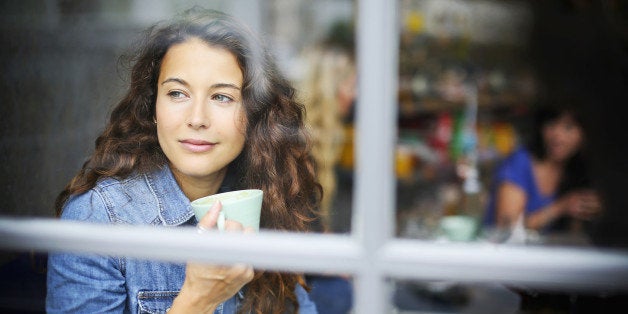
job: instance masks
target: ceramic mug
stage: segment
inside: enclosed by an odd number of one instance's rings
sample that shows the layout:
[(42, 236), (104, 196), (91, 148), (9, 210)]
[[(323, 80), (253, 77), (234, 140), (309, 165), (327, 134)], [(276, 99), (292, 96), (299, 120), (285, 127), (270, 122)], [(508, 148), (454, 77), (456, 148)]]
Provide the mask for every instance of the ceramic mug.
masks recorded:
[(216, 201), (222, 202), (222, 209), (218, 217), (217, 226), (220, 231), (224, 230), (225, 219), (237, 221), (245, 227), (252, 227), (255, 231), (259, 231), (259, 227), (263, 195), (263, 191), (256, 189), (249, 189), (247, 190), (240, 190), (221, 193), (204, 197), (191, 202), (192, 208), (198, 222), (203, 217)]

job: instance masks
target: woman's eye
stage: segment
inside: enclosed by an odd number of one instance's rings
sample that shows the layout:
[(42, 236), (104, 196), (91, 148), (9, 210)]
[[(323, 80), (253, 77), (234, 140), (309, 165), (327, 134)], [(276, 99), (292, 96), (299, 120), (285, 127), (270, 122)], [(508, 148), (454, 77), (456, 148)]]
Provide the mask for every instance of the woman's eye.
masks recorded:
[(215, 95), (211, 98), (220, 102), (230, 102), (234, 100), (230, 97), (225, 95), (219, 94), (217, 94)]
[(185, 97), (185, 94), (179, 91), (170, 91), (167, 95), (171, 97), (172, 98), (176, 99), (180, 99)]

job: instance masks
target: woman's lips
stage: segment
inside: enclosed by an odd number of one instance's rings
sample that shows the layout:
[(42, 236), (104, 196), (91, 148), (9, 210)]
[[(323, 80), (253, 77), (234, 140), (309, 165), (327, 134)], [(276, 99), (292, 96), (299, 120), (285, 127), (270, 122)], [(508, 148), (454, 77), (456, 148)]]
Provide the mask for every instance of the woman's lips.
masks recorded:
[(183, 147), (189, 151), (197, 153), (205, 152), (210, 150), (217, 144), (215, 143), (214, 143), (202, 140), (188, 139), (184, 139), (186, 140), (182, 140), (178, 141), (183, 145)]

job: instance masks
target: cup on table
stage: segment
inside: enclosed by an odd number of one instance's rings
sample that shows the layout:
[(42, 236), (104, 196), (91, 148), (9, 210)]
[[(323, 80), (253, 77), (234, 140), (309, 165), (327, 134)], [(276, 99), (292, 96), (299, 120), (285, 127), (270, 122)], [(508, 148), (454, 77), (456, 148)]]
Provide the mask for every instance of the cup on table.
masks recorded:
[(478, 222), (473, 217), (464, 215), (454, 215), (443, 217), (440, 222), (440, 228), (445, 237), (451, 241), (470, 241), (474, 239), (476, 235), (478, 228)]
[(263, 191), (256, 189), (250, 189), (246, 190), (240, 190), (221, 193), (204, 197), (191, 202), (191, 205), (198, 222), (203, 217), (216, 201), (222, 202), (222, 209), (218, 217), (217, 226), (219, 230), (223, 231), (226, 219), (237, 221), (245, 227), (250, 227), (259, 232), (260, 219), (263, 196)]

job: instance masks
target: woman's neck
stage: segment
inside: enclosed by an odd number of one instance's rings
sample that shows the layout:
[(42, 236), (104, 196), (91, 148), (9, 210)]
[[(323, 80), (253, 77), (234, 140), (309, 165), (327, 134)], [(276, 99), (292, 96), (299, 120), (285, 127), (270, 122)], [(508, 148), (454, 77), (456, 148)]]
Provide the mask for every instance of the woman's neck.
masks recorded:
[(542, 194), (549, 195), (554, 194), (562, 177), (563, 172), (564, 162), (556, 161), (554, 160), (544, 159), (542, 160), (536, 160), (534, 163), (534, 168), (535, 178), (537, 182), (537, 186)]
[(186, 175), (178, 171), (178, 169), (172, 167), (172, 173), (179, 186), (187, 198), (191, 201), (210, 195), (215, 194), (219, 189), (226, 175), (226, 168), (216, 173), (203, 177), (195, 177)]

